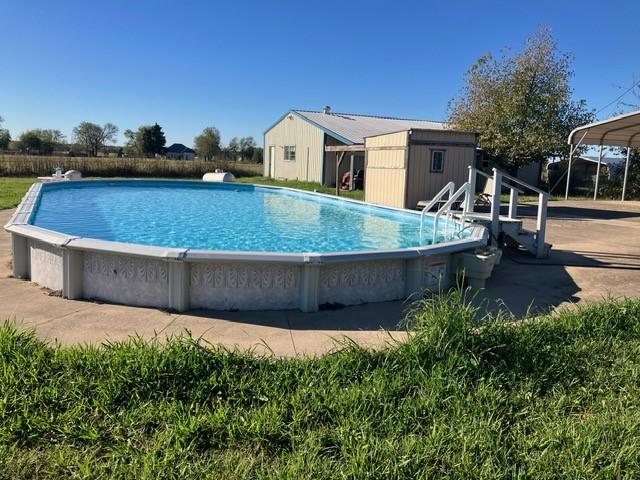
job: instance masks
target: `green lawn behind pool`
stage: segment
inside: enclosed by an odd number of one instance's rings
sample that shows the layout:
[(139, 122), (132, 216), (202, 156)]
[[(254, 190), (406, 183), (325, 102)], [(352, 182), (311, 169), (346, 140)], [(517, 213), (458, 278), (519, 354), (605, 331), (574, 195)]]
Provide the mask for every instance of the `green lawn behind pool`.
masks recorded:
[[(28, 189), (36, 180), (35, 178), (0, 177), (0, 209), (15, 208)], [(335, 188), (322, 186), (316, 183), (291, 180), (276, 180), (269, 178), (258, 176), (253, 177), (240, 177), (235, 180), (240, 183), (250, 183), (273, 186), (279, 186), (311, 191), (315, 191), (327, 194), (335, 194)], [(349, 192), (340, 191), (340, 196), (360, 200), (364, 198), (363, 190), (356, 190)]]
[(0, 209), (13, 208), (17, 206), (29, 188), (36, 180), (35, 178), (0, 177)]

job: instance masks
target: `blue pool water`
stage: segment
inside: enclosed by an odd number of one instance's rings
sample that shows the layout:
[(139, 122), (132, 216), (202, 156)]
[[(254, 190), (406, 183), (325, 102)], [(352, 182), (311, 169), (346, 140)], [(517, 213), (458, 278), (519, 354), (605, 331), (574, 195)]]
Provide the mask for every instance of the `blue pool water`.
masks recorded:
[(39, 206), (31, 221), (33, 225), (67, 234), (113, 241), (170, 247), (217, 250), (269, 252), (335, 252), (414, 247), (428, 244), (432, 241), (431, 218), (427, 218), (422, 241), (419, 232), (419, 215), (337, 200), (300, 192), (240, 185), (209, 184), (194, 182), (131, 181), (106, 182), (49, 184), (42, 189)]

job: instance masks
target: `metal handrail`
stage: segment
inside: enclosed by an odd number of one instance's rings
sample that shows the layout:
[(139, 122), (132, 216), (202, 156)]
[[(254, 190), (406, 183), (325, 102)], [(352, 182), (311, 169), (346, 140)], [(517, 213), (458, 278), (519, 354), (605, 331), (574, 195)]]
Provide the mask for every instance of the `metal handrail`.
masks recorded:
[[(469, 194), (470, 186), (470, 182), (465, 182), (449, 199), (436, 213), (434, 217), (433, 236), (432, 243), (435, 243), (437, 235), (438, 225), (438, 220), (441, 214), (445, 212), (450, 213), (450, 209), (452, 205), (461, 195), (465, 194), (465, 201), (463, 202), (463, 206), (461, 220), (461, 225), (464, 227), (466, 220), (466, 201)], [(448, 221), (449, 217), (447, 217), (447, 222), (445, 225), (445, 236), (448, 229)]]
[[(502, 176), (503, 177), (507, 178), (513, 182), (514, 182), (525, 187), (539, 194), (544, 195), (548, 197), (549, 193), (544, 191), (525, 182), (521, 180), (507, 174), (503, 172), (500, 172)], [(498, 170), (494, 168), (494, 173)]]
[(488, 179), (489, 179), (493, 178), (488, 174), (482, 171), (471, 166), (469, 166), (469, 169), (474, 170), (476, 173), (481, 175)]
[(448, 182), (433, 198), (426, 206), (422, 209), (420, 219), (420, 237), (422, 237), (424, 218), (425, 213), (429, 211), (439, 200), (440, 202), (442, 198), (447, 192), (449, 195), (449, 199), (454, 192), (455, 188), (454, 182)]
[[(493, 178), (492, 176), (488, 174), (483, 171), (470, 166), (469, 169), (473, 170), (477, 174), (479, 174), (490, 180), (494, 179)], [(503, 186), (512, 190), (515, 190), (522, 194), (524, 192), (516, 187), (504, 182), (501, 182)]]
[(507, 179), (516, 184), (517, 184), (538, 194), (538, 201), (537, 216), (535, 238), (536, 258), (542, 258), (548, 253), (545, 245), (546, 229), (547, 208), (548, 200), (550, 194), (521, 180), (494, 168), (492, 177), (485, 173), (469, 165), (469, 174), (470, 194), (467, 198), (466, 204), (467, 212), (473, 212), (476, 180), (477, 174), (489, 178), (493, 178), (493, 189), (491, 203), (491, 230), (492, 238), (497, 239), (500, 232), (500, 207), (501, 203), (500, 198), (502, 187), (510, 188), (509, 211), (508, 217), (513, 220), (517, 219), (518, 195), (524, 192), (512, 185), (503, 181), (503, 179)]

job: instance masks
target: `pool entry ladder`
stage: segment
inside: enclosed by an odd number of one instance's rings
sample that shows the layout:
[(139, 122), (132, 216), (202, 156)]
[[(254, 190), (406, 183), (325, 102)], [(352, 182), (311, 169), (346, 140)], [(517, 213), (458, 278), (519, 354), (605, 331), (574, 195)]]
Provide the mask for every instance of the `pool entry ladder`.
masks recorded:
[[(449, 239), (449, 226), (454, 217), (460, 221), (454, 223), (457, 229), (454, 227), (452, 235), (459, 234), (466, 226), (466, 220), (467, 206), (470, 198), (473, 199), (472, 190), (472, 185), (468, 182), (464, 183), (457, 191), (453, 182), (448, 182), (442, 190), (421, 210), (420, 223), (420, 236), (422, 241), (424, 221), (424, 216), (433, 206), (442, 204), (435, 213), (433, 221), (432, 244), (436, 243), (439, 229), (439, 220), (441, 216), (445, 215), (444, 236), (445, 240)], [(462, 204), (462, 211), (457, 211), (453, 209), (456, 204)], [(445, 201), (444, 197), (445, 195), (449, 196)], [(464, 200), (459, 199), (464, 195)]]
[[(490, 199), (491, 207), (489, 215), (474, 212), (474, 201), (469, 197), (466, 216), (474, 221), (488, 225), (494, 242), (501, 238), (505, 240), (510, 240), (539, 258), (546, 258), (552, 246), (545, 242), (546, 232), (547, 207), (549, 195), (550, 194), (504, 172), (494, 168), (493, 177), (473, 167), (469, 167), (469, 182), (474, 192), (478, 175), (486, 177), (491, 187)], [(517, 214), (519, 194), (526, 190), (537, 192), (538, 198), (536, 228), (533, 232), (523, 228), (523, 221)], [(500, 197), (503, 188), (508, 188), (510, 192), (508, 212), (507, 216), (500, 215)], [(520, 186), (523, 190), (518, 189), (515, 185)]]
[[(433, 242), (435, 242), (439, 228), (438, 218), (444, 214), (447, 219), (444, 226), (444, 236), (448, 234), (449, 218), (457, 218), (458, 232), (464, 229), (468, 223), (480, 223), (488, 227), (491, 233), (491, 240), (495, 245), (500, 241), (510, 241), (525, 249), (538, 258), (546, 258), (552, 246), (545, 242), (546, 230), (547, 207), (549, 194), (525, 182), (506, 173), (494, 168), (492, 176), (473, 167), (469, 167), (469, 178), (456, 192), (454, 182), (449, 182), (424, 208), (421, 213), (420, 232), (422, 238), (424, 215), (433, 207), (441, 204), (434, 217)], [(533, 191), (538, 194), (536, 227), (534, 231), (523, 228), (523, 220), (517, 216), (518, 202), (519, 195), (525, 190)], [(485, 193), (481, 194), (490, 199), (490, 213), (475, 212), (475, 194), (478, 175), (486, 178)], [(501, 194), (504, 187), (510, 190), (508, 214), (500, 216)], [(460, 209), (454, 209), (454, 205), (461, 202)], [(459, 200), (464, 195), (464, 200)]]

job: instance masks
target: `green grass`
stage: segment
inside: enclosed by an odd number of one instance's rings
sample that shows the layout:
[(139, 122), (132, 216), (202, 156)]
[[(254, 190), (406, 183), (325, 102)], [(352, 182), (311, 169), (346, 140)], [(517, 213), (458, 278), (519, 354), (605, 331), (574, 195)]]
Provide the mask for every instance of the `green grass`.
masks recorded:
[[(0, 177), (0, 209), (12, 208), (16, 207), (32, 183), (37, 180), (33, 178), (11, 177)], [(287, 180), (276, 180), (264, 177), (257, 176), (253, 177), (243, 177), (237, 178), (237, 181), (243, 183), (253, 183), (276, 186), (282, 186), (304, 190), (313, 191), (317, 191), (321, 193), (335, 194), (335, 188), (328, 187), (324, 187), (316, 183)], [(350, 192), (340, 192), (340, 196), (361, 200), (363, 199), (363, 191), (358, 190)]]
[(12, 178), (0, 177), (0, 209), (13, 208), (17, 206), (29, 188), (36, 180), (35, 178)]
[[(256, 176), (254, 177), (242, 177), (237, 179), (238, 182), (245, 183), (252, 183), (273, 186), (279, 186), (311, 191), (316, 191), (320, 193), (335, 195), (335, 187), (329, 187), (323, 186), (317, 183), (294, 180), (277, 180), (265, 177)], [(355, 190), (353, 191), (340, 191), (340, 196), (360, 200), (364, 200), (364, 192), (361, 190)]]
[(482, 329), (473, 323), (475, 311), (456, 293), (418, 302), (406, 320), (416, 331), (409, 341), (372, 352), (348, 343), (335, 353), (312, 359), (283, 359), (226, 351), (189, 338), (147, 343), (139, 339), (97, 347), (50, 347), (8, 324), (0, 328), (0, 478), (376, 478), (639, 478), (640, 464), (640, 301), (612, 301), (515, 324), (494, 317)]

